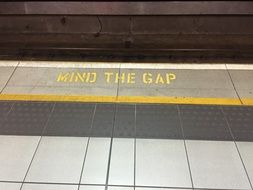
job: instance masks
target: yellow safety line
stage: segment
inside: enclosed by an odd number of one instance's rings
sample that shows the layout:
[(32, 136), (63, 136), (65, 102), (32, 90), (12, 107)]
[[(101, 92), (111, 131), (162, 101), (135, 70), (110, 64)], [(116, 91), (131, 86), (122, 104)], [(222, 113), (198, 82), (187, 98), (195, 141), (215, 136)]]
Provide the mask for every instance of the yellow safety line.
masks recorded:
[[(4, 100), (27, 101), (53, 101), (60, 102), (58, 101), (65, 102), (96, 102), (119, 103), (150, 103), (173, 104), (193, 104), (216, 105), (242, 105), (239, 99), (233, 98), (213, 98), (181, 97), (161, 97), (139, 96), (117, 96), (119, 97), (113, 96), (84, 96), (78, 95), (80, 96), (68, 95), (39, 95), (17, 94), (0, 94), (0, 100)], [(251, 99), (242, 99), (243, 105), (253, 105), (253, 98)]]
[(150, 97), (140, 96), (136, 97), (126, 96), (119, 96), (118, 98), (118, 102), (122, 102), (145, 103), (153, 103), (172, 104), (203, 104), (222, 105), (241, 105), (241, 102), (238, 100), (240, 99), (232, 98), (207, 98), (187, 97)]
[(244, 98), (242, 99), (243, 105), (253, 105), (253, 98)]
[(23, 94), (0, 94), (0, 100), (12, 100), (31, 101), (55, 101), (74, 102), (115, 102), (116, 98), (117, 97), (111, 96), (81, 96), (63, 95), (37, 95), (31, 94), (33, 95)]

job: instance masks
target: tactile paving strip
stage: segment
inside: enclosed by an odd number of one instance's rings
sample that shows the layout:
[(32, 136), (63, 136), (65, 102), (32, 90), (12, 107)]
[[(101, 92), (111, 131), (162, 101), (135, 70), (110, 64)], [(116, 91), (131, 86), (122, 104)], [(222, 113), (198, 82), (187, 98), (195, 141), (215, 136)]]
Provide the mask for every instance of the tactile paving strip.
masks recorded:
[(116, 112), (114, 132), (114, 137), (116, 137), (121, 138), (119, 137), (126, 138), (134, 138), (135, 136), (135, 105), (116, 105)]
[(13, 102), (0, 101), (0, 118), (4, 117), (10, 110), (13, 104)]
[(2, 120), (0, 128), (0, 133), (4, 135), (42, 135), (42, 132), (48, 120), (48, 119), (53, 107), (53, 103), (49, 103), (29, 102), (18, 102), (14, 104), (12, 109), (8, 115)]
[(92, 127), (91, 134), (92, 137), (112, 137), (113, 132), (113, 128), (115, 111), (116, 106), (113, 104), (97, 104), (96, 109), (96, 110)]
[(137, 114), (136, 121), (136, 134), (137, 138), (156, 138), (167, 139), (165, 138), (173, 139), (182, 138), (182, 132), (180, 124), (180, 121), (178, 113), (177, 106), (173, 105), (137, 105), (136, 108), (136, 116)]
[(86, 103), (59, 103), (61, 102), (54, 103), (42, 102), (2, 101), (0, 104), (0, 135), (33, 135), (56, 136), (76, 136), (81, 137), (85, 136), (98, 137), (139, 138), (170, 139), (212, 140), (233, 140), (233, 136), (238, 141), (253, 141), (253, 107), (239, 106), (222, 106), (190, 105), (172, 105), (150, 104), (118, 104)]
[(233, 139), (230, 132), (225, 118), (220, 107), (218, 106), (206, 106), (186, 105), (181, 105), (180, 107), (179, 105), (182, 122), (183, 129), (184, 131), (184, 135), (186, 139), (201, 140), (233, 140)]
[(223, 107), (224, 112), (227, 118), (229, 125), (229, 126), (231, 129), (235, 140), (240, 141), (253, 141), (253, 107), (239, 106), (241, 107), (235, 106), (225, 106), (227, 107)]
[(65, 103), (60, 103), (56, 104), (52, 115), (50, 119), (46, 129), (43, 135), (50, 136), (50, 135), (55, 136), (89, 136), (91, 128), (93, 115), (94, 113), (95, 105), (93, 104)]

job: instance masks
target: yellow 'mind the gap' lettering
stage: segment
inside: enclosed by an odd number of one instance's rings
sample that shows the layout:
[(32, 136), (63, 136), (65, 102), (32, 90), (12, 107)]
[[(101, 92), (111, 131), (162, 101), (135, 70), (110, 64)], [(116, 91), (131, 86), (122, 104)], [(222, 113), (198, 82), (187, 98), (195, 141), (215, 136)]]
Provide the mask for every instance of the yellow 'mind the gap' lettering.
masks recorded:
[(57, 80), (55, 81), (59, 82), (70, 83), (75, 83), (79, 82), (84, 83), (95, 83), (97, 80), (97, 73), (95, 72), (82, 72), (84, 73), (78, 72), (69, 72), (65, 73), (59, 73), (58, 77), (57, 75)]
[[(64, 73), (62, 72), (60, 73), (59, 73), (56, 79), (57, 82), (68, 83), (95, 83), (97, 82), (98, 74), (95, 72), (68, 72)], [(143, 84), (152, 85), (150, 84), (161, 85), (167, 85), (171, 84), (176, 78), (176, 75), (173, 73), (158, 73), (146, 72), (142, 74), (142, 79), (141, 79)], [(135, 84), (136, 82), (136, 73), (132, 72), (126, 73), (125, 72), (121, 73), (115, 72), (117, 73), (111, 72), (104, 72), (104, 79), (105, 83), (109, 84), (110, 83), (131, 84)]]
[(69, 80), (70, 74), (68, 73), (64, 73), (66, 74), (60, 73), (57, 78), (57, 82), (67, 82), (68, 78)]
[(143, 73), (142, 78), (142, 82), (145, 84), (169, 84), (174, 80), (176, 79), (176, 75), (172, 73), (161, 74), (161, 73), (154, 74), (150, 73)]

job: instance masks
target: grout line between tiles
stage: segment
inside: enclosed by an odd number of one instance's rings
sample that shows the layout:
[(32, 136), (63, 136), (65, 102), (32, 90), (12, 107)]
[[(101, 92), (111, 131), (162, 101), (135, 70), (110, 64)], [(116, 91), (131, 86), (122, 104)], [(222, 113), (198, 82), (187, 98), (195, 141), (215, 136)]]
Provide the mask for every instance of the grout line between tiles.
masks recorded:
[(193, 180), (192, 173), (190, 165), (189, 157), (188, 153), (187, 148), (185, 137), (183, 126), (182, 117), (181, 119), (181, 114), (180, 110), (179, 105), (177, 105), (177, 109), (180, 123), (180, 125), (183, 137), (185, 151), (187, 160), (188, 167), (191, 181), (192, 187), (194, 190), (194, 185)]
[[(111, 158), (112, 150), (113, 143), (114, 131), (116, 118), (117, 110), (117, 106), (118, 105), (114, 104), (114, 112), (113, 125), (111, 138), (110, 142), (109, 155), (107, 169), (106, 179), (105, 190), (108, 190), (109, 177), (110, 173)], [(117, 83), (116, 99), (117, 101), (119, 93), (119, 88), (120, 82), (119, 82), (121, 75), (121, 69), (120, 67), (122, 66), (119, 66), (118, 70), (119, 76)]]
[(242, 101), (240, 96), (236, 88), (231, 75), (229, 69), (227, 68), (227, 64), (225, 64), (226, 70), (229, 76), (231, 82), (233, 86), (235, 92), (242, 106), (243, 105), (244, 105), (243, 101)]
[(13, 109), (13, 108), (15, 104), (15, 102), (13, 102), (10, 108), (6, 114), (4, 114), (3, 119), (6, 119)]
[(227, 126), (233, 139), (234, 144), (236, 149), (239, 156), (245, 172), (249, 183), (252, 190), (253, 190), (253, 188), (252, 183), (248, 174), (248, 172), (245, 165), (240, 152), (237, 144), (235, 140), (235, 138), (229, 123), (226, 115), (222, 106), (220, 106), (220, 108), (223, 114), (224, 119), (225, 118)]
[(21, 190), (22, 190), (23, 186), (24, 183), (30, 169), (33, 161), (38, 150), (40, 143), (41, 143), (44, 132), (48, 124), (50, 119), (53, 114), (55, 107), (56, 104), (54, 103), (51, 111), (49, 116), (43, 129), (37, 145), (34, 153), (31, 160), (25, 175), (22, 182), (20, 189)]
[(2, 94), (4, 90), (7, 86), (9, 82), (13, 76), (17, 69), (20, 63), (20, 61), (18, 61), (18, 63), (15, 67), (9, 78), (3, 88), (1, 89), (0, 94)]
[(118, 100), (119, 94), (120, 83), (120, 79), (119, 79), (121, 76), (121, 65), (120, 63), (118, 70), (118, 74), (119, 72), (118, 76), (119, 75), (117, 83), (117, 87), (116, 98), (116, 102)]
[[(82, 166), (80, 177), (78, 186), (78, 190), (80, 189), (80, 186), (84, 170), (85, 162), (87, 155), (89, 146), (90, 140), (91, 137), (88, 137), (88, 141), (87, 141), (85, 153)], [(93, 113), (91, 125), (90, 132), (91, 133), (93, 126), (95, 116), (97, 104), (95, 104)]]
[[(164, 189), (168, 190), (170, 189), (174, 189), (183, 190), (181, 189), (189, 190), (193, 190), (192, 188), (184, 187), (176, 187), (158, 186), (136, 186), (134, 187), (141, 188), (149, 188), (153, 189), (154, 188), (163, 190)], [(78, 185), (78, 183), (61, 183), (43, 182), (22, 182), (25, 184), (35, 184), (52, 185)], [(207, 188), (195, 188), (195, 190), (232, 190), (230, 189), (225, 189)], [(80, 185), (87, 186), (99, 186), (103, 187), (106, 185), (102, 184), (91, 184), (85, 183)], [(135, 186), (127, 185), (107, 185), (110, 187), (133, 187)], [(0, 181), (0, 183), (23, 183), (20, 181)], [(239, 189), (242, 190), (246, 190), (244, 189)]]
[(112, 153), (113, 140), (114, 132), (116, 117), (117, 111), (117, 106), (118, 105), (114, 104), (114, 111), (113, 126), (112, 131), (110, 144), (109, 155), (107, 168), (106, 181), (105, 190), (108, 190), (109, 177), (110, 173), (111, 155)]
[[(105, 190), (108, 190), (109, 177), (110, 173), (111, 158), (112, 150), (113, 141), (114, 133), (115, 124), (117, 111), (117, 104), (114, 104), (114, 113), (113, 126), (111, 139), (110, 144), (109, 155), (107, 168), (106, 181)], [(118, 70), (119, 77), (118, 78), (117, 85), (116, 100), (118, 100), (119, 92), (120, 81), (121, 73), (121, 65), (120, 63)]]
[(137, 124), (137, 106), (135, 103), (135, 122), (134, 126), (135, 124), (134, 139), (134, 190), (135, 190), (136, 182), (136, 156), (137, 154), (136, 149), (137, 147), (136, 142), (136, 138)]

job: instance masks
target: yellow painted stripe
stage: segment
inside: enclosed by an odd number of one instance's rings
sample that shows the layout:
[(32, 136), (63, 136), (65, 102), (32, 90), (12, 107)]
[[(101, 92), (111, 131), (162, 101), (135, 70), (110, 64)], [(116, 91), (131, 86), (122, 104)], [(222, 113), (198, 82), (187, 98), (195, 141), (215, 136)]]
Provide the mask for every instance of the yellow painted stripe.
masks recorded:
[(253, 105), (253, 98), (246, 98), (242, 99), (243, 104), (246, 105)]
[(241, 101), (240, 103), (239, 99), (231, 98), (207, 98), (187, 97), (149, 97), (141, 96), (137, 97), (125, 96), (119, 96), (117, 100), (117, 102), (124, 102), (143, 103), (153, 103), (172, 104), (203, 104), (208, 105), (206, 104), (213, 105), (241, 105)]
[(1, 94), (0, 96), (0, 100), (14, 100), (19, 101), (17, 100), (24, 101), (54, 101), (59, 102), (57, 101), (72, 102), (115, 102), (116, 98), (117, 97), (109, 96), (79, 96), (61, 95), (36, 95), (18, 94)]
[[(65, 102), (96, 102), (119, 103), (150, 103), (173, 104), (192, 104), (215, 105), (241, 105), (241, 103), (239, 99), (233, 98), (208, 98), (186, 97), (160, 97), (138, 96), (117, 96), (119, 97), (113, 96), (83, 96), (61, 95), (38, 95), (18, 94), (1, 94), (0, 96), (0, 100), (33, 101), (51, 101), (60, 102), (58, 101)], [(243, 105), (253, 105), (253, 99), (243, 99)]]

